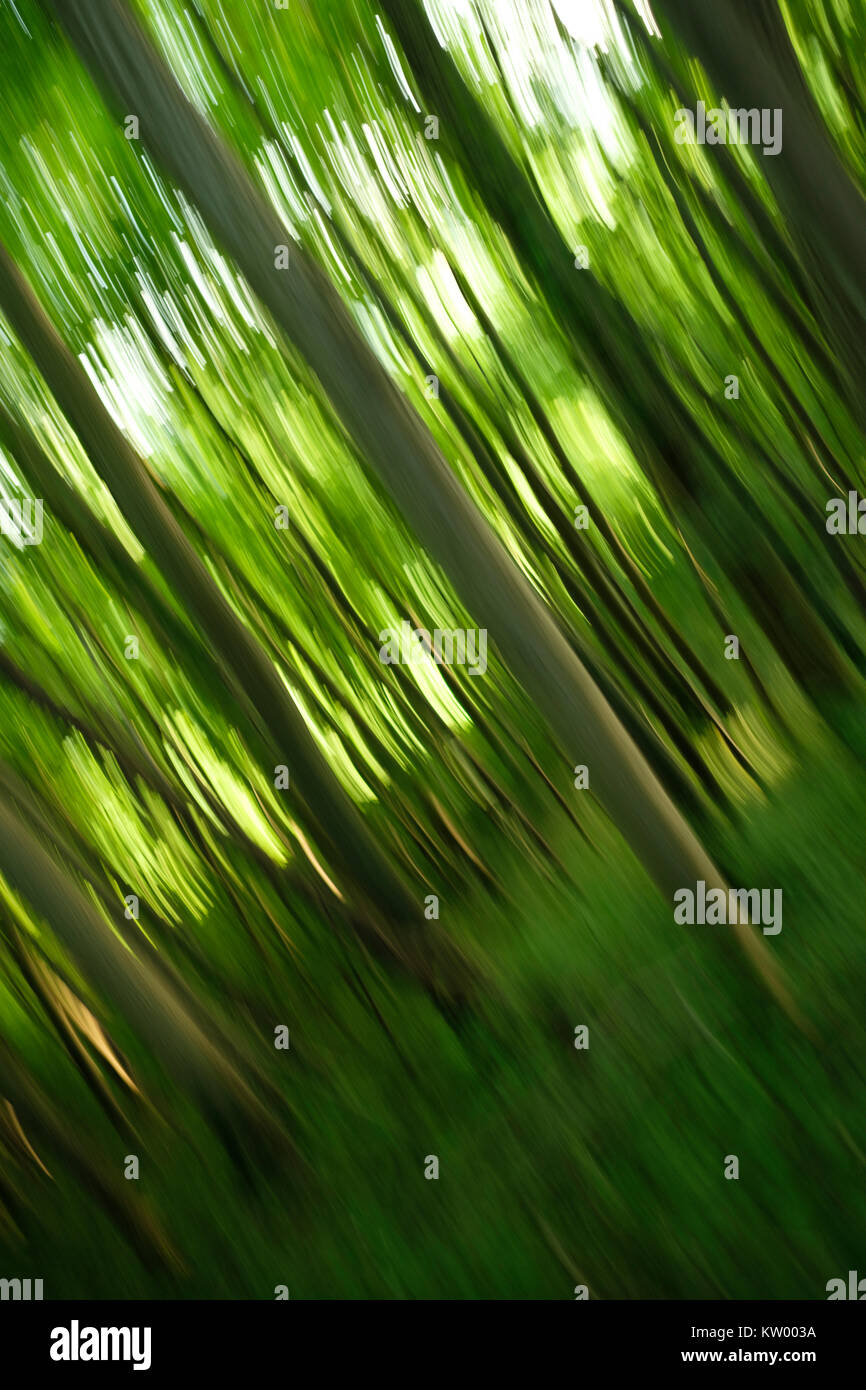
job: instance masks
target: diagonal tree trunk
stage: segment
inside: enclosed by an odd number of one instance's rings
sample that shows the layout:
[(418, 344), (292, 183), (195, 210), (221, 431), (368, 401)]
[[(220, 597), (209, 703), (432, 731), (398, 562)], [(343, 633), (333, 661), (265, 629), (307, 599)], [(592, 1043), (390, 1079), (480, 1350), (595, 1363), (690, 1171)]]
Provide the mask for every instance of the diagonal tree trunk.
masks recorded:
[[(624, 546), (565, 455), (537, 398), (513, 357), (508, 354), (501, 339), (459, 266), (449, 258), (449, 266), (463, 295), (490, 340), (506, 371), (513, 379), (556, 460), (575, 489), (576, 496), (587, 505), (591, 517), (642, 600), (666, 634), (687, 667), (693, 670), (718, 708), (727, 713), (730, 702), (665, 613)], [(194, 10), (190, 16), (207, 50), (237, 98), (248, 104), (266, 137), (277, 143), (297, 182), (309, 188), (309, 178), (278, 123), (245, 87), (202, 16)], [(398, 310), (367, 265), (349, 221), (335, 208), (331, 215), (331, 228), (343, 253), (408, 349), (418, 357), (420, 351)], [(393, 270), (401, 293), (408, 297), (436, 340), (437, 350), (444, 353), (456, 370), (461, 364), (430, 311), (397, 265)], [(485, 393), (485, 408), (511, 453), (526, 474), (528, 460), (500, 400), (490, 392)], [(385, 247), (375, 226), (368, 222), (366, 233), (382, 257)]]
[(27, 1134), (47, 1157), (56, 1155), (89, 1195), (100, 1205), (112, 1223), (148, 1269), (179, 1272), (182, 1258), (157, 1218), (151, 1205), (130, 1195), (129, 1188), (137, 1185), (124, 1182), (113, 1168), (93, 1156), (93, 1144), (67, 1120), (65, 1099), (56, 1104), (42, 1089), (37, 1078), (11, 1046), (0, 1037), (0, 1093), (7, 1097)]
[(129, 523), (211, 643), (218, 663), (232, 685), (245, 694), (248, 715), (277, 763), (289, 766), (292, 790), (313, 815), (319, 834), (373, 901), (397, 922), (418, 921), (422, 908), (395, 872), (317, 747), (303, 719), (270, 660), (228, 604), (155, 487), (141, 459), (109, 415), (76, 359), (64, 344), (4, 248), (0, 247), (0, 305), (41, 371), (101, 477), (105, 481)]
[[(710, 437), (696, 430), (694, 419), (655, 359), (640, 328), (627, 309), (589, 270), (575, 273), (572, 256), (529, 170), (515, 158), (476, 95), (464, 84), (452, 57), (438, 44), (419, 0), (383, 0), (382, 7), (398, 38), (428, 109), (439, 114), (439, 144), (458, 164), (469, 187), (477, 188), (491, 216), (500, 224), (557, 321), (568, 336), (578, 362), (588, 371), (663, 498), (673, 497), (748, 605), (794, 677), (828, 719), (835, 719), (839, 705), (858, 696), (859, 682), (813, 616), (808, 601), (780, 556), (780, 539), (765, 518), (760, 524), (737, 497), (736, 479)], [(803, 630), (809, 630), (809, 650), (804, 653)]]
[[(866, 370), (866, 268), (862, 252), (866, 230), (866, 197), (848, 173), (808, 89), (776, 0), (722, 0), (713, 4), (696, 4), (691, 0), (658, 0), (654, 10), (698, 56), (722, 95), (734, 109), (766, 109), (782, 111), (782, 144), (778, 154), (760, 157), (761, 168), (787, 220), (809, 279), (815, 304), (857, 388)], [(862, 415), (861, 401), (857, 398), (851, 404)]]
[[(274, 248), (291, 241), (276, 212), (257, 190), (238, 161), (189, 102), (128, 11), (115, 0), (98, 0), (84, 8), (70, 0), (50, 0), (50, 6), (117, 110), (139, 114), (142, 141), (196, 202), (213, 234), (236, 259), (252, 287), (313, 369), (348, 431), (375, 468), (409, 521), (448, 575), (464, 601), (492, 632), (493, 644), (576, 759), (589, 764), (596, 793), (669, 900), (675, 889), (699, 879), (722, 887), (721, 876), (571, 650), (559, 628), (455, 478), (421, 419), (412, 411), (354, 325), (335, 288), (304, 254), (293, 249), (290, 269), (275, 270)], [(786, 994), (763, 942), (746, 927), (733, 930), (780, 998)], [(95, 437), (75, 389), (68, 401), (83, 441), (104, 453), (104, 424)], [(127, 492), (125, 476), (115, 481)]]
[(59, 866), (47, 848), (18, 813), (12, 800), (0, 790), (0, 870), (31, 908), (49, 922), (59, 941), (87, 976), (124, 1014), (147, 1041), (168, 1072), (197, 1098), (225, 1134), (235, 1132), (238, 1120), (268, 1142), (273, 1156), (292, 1152), (287, 1137), (201, 1028), (192, 1020), (171, 988), (127, 948), (71, 876)]

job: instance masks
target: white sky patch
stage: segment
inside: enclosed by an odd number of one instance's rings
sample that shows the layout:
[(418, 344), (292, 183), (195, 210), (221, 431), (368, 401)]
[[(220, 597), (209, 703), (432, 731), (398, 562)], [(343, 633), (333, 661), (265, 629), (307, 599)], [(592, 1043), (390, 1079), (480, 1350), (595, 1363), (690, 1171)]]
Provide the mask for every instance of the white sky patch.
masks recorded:
[(331, 135), (331, 141), (325, 143), (324, 149), (325, 157), (332, 168), (344, 192), (350, 197), (356, 197), (359, 206), (365, 211), (369, 211), (369, 193), (368, 188), (370, 181), (363, 161), (360, 156), (357, 146), (345, 121), (342, 130), (338, 130), (327, 108), (323, 113)]
[[(452, 229), (449, 240), (453, 252), (452, 259), (461, 267), (471, 266), (471, 286), (475, 295), (492, 319), (496, 321), (495, 300), (502, 292), (502, 279), (499, 271), (493, 262), (483, 237), (471, 221), (455, 225)], [(471, 311), (467, 331), (477, 335), (480, 330)], [(462, 323), (468, 307), (459, 309), (458, 321)], [(447, 266), (449, 280), (454, 281), (449, 266)]]
[[(472, 0), (437, 0), (432, 4), (425, 7), (433, 30), (441, 46), (449, 47), (460, 39), (461, 33), (469, 29), (475, 34), (479, 33), (478, 23)], [(508, 0), (502, 0), (502, 11), (512, 11), (513, 7)], [(464, 46), (461, 40), (458, 46)]]
[(471, 334), (477, 331), (475, 318), (461, 293), (447, 260), (438, 247), (434, 252), (429, 269), (422, 266), (416, 271), (416, 278), (424, 296), (447, 335), (454, 336), (450, 331), (452, 324), (441, 322), (441, 310), (443, 305), (453, 323), (460, 332)]
[(377, 14), (375, 22), (382, 38), (388, 60), (400, 88), (404, 95), (410, 102), (415, 112), (420, 114), (421, 109), (418, 105), (406, 78), (394, 45), (382, 22), (381, 16)]
[(256, 154), (254, 162), (273, 206), (277, 210), (293, 240), (299, 243), (301, 239), (294, 219), (306, 220), (307, 211), (293, 181), (282, 151), (275, 142), (266, 140), (261, 147), (264, 158)]
[(638, 13), (643, 20), (650, 33), (655, 37), (660, 38), (661, 32), (655, 20), (649, 5), (648, 0), (635, 0), (635, 6)]
[[(137, 350), (138, 360), (156, 380), (160, 393), (171, 392), (173, 387), (149, 338), (136, 316), (129, 313), (124, 316), (125, 333), (123, 337), (123, 344), (128, 350), (126, 356)], [(161, 395), (154, 394), (153, 399), (161, 408)]]
[(135, 272), (141, 289), (142, 301), (150, 314), (155, 327), (178, 362), (185, 367), (187, 353), (201, 369), (206, 365), (206, 360), (199, 350), (182, 317), (169, 294), (158, 294), (145, 272), (139, 266)]
[(192, 64), (200, 78), (207, 96), (213, 105), (217, 105), (219, 100), (218, 94), (211, 87), (202, 74), (207, 71), (208, 65), (199, 35), (195, 28), (189, 12), (185, 10), (183, 18), (189, 31), (188, 36), (189, 46), (195, 50), (199, 67)]
[[(610, 0), (510, 0), (477, 0), (506, 82), (508, 102), (513, 105), (519, 124), (544, 132), (548, 129), (551, 106), (574, 128), (588, 133), (613, 155), (621, 150), (620, 119), (591, 54), (596, 45), (604, 52), (621, 45), (622, 33)], [(434, 0), (427, 11), (440, 42), (455, 54), (467, 79), (483, 90), (485, 85), (501, 87), (500, 73), (492, 61), (471, 0)], [(570, 51), (556, 26), (556, 17), (575, 41), (575, 51)]]
[(349, 203), (380, 228), (380, 234), (385, 235), (392, 218), (392, 209), (375, 178), (370, 163), (365, 157), (353, 132), (345, 120), (339, 131), (326, 108), (324, 114), (332, 139), (324, 143), (324, 155)]
[(460, 205), (456, 190), (453, 185), (446, 165), (441, 156), (437, 152), (434, 156), (434, 162), (440, 178), (448, 195), (448, 200), (451, 206), (456, 208)]
[(21, 492), (21, 483), (13, 468), (9, 463), (2, 449), (0, 449), (0, 486), (6, 484), (10, 489), (16, 493)]
[(282, 123), (282, 128), (284, 136), (300, 166), (309, 187), (326, 212), (330, 217), (332, 210), (331, 204), (324, 190), (321, 186), (307, 157), (301, 140), (294, 135), (286, 123)]
[(147, 311), (154, 328), (165, 345), (172, 357), (185, 370), (187, 366), (187, 359), (185, 353), (174, 337), (168, 324), (163, 314), (159, 303), (139, 272), (138, 276), (142, 301)]
[(331, 237), (329, 229), (319, 209), (314, 209), (313, 215), (321, 237), (328, 249), (334, 264), (346, 284), (351, 287), (354, 281), (349, 269), (334, 243)]
[(207, 64), (189, 20), (190, 31), (186, 32), (182, 26), (184, 16), (179, 23), (174, 14), (167, 15), (159, 8), (151, 7), (150, 18), (169, 65), (190, 101), (206, 116), (209, 109), (218, 105), (218, 97), (207, 79)]
[(175, 238), (179, 253), (189, 273), (191, 279), (211, 311), (220, 323), (225, 319), (221, 307), (212, 290), (204, 278), (193, 252), (187, 243), (181, 239)]
[(586, 45), (605, 45), (608, 35), (608, 30), (604, 14), (604, 6), (597, 0), (550, 0), (564, 27), (575, 40)]
[(101, 335), (97, 326), (97, 338), (104, 353), (115, 369), (114, 375), (106, 369), (96, 347), (91, 345), (77, 357), (100, 399), (114, 421), (130, 438), (137, 451), (145, 457), (150, 457), (153, 450), (143, 426), (148, 414), (156, 411), (158, 404), (148, 374), (133, 354), (113, 353), (111, 347), (111, 334)]
[[(213, 288), (206, 280), (189, 245), (179, 238), (175, 238), (178, 249), (193, 282), (216, 320), (230, 335), (238, 349), (244, 349), (244, 343), (216, 295)], [(205, 256), (215, 257), (215, 253), (208, 243), (200, 248)], [(213, 265), (213, 273), (219, 278), (219, 266)]]
[[(213, 254), (213, 261), (223, 285), (241, 317), (248, 327), (254, 331), (261, 331), (261, 316), (256, 311), (256, 306), (244, 281), (236, 272), (231, 263), (216, 249)], [(242, 343), (243, 350), (247, 351), (246, 343)]]
[[(150, 160), (146, 151), (142, 150), (139, 156), (140, 162), (147, 174), (153, 190), (164, 208), (173, 226), (180, 232), (182, 228), (177, 211), (167, 197), (163, 180)], [(190, 206), (180, 191), (174, 190), (176, 197), (184, 209), (188, 210)]]
[(379, 172), (394, 202), (399, 206), (403, 206), (405, 202), (404, 194), (397, 186), (394, 180), (387, 156), (378, 127), (363, 123), (362, 130)]
[(396, 375), (405, 370), (405, 364), (395, 355), (390, 327), (386, 324), (380, 311), (376, 306), (364, 301), (357, 301), (351, 306), (353, 315), (360, 330), (370, 346), (390, 374)]

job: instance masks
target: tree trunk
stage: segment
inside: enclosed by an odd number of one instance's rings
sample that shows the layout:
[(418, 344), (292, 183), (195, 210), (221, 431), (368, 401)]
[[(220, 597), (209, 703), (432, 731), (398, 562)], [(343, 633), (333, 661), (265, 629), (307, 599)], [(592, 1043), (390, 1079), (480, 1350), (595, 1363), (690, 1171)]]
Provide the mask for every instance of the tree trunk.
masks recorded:
[(22, 894), (33, 911), (49, 923), (61, 944), (86, 975), (137, 1029), (167, 1070), (186, 1089), (194, 1092), (207, 1111), (232, 1131), (240, 1118), (285, 1156), (291, 1151), (289, 1141), (240, 1077), (186, 1011), (167, 985), (124, 945), (71, 876), (59, 867), (46, 847), (21, 818), (4, 792), (0, 792), (0, 869), (12, 887)]
[(654, 9), (697, 54), (719, 91), (733, 108), (782, 110), (782, 145), (777, 155), (755, 155), (791, 229), (814, 290), (814, 300), (844, 363), (848, 364), (856, 387), (866, 372), (866, 270), (862, 251), (866, 234), (866, 199), (844, 166), (800, 71), (781, 13), (775, 3), (756, 8), (753, 0), (722, 0), (713, 4), (695, 4), (693, 0), (660, 0)]
[[(319, 832), (336, 859), (389, 917), (403, 922), (419, 921), (423, 910), (394, 870), (319, 750), (274, 666), (220, 592), (152, 482), (141, 459), (109, 415), (76, 359), (63, 343), (4, 248), (0, 247), (0, 305), (44, 376), (102, 479), (106, 482), (128, 522), (211, 643), (227, 679), (247, 697), (246, 715), (266, 742), (276, 764), (289, 766), (292, 793), (312, 814)], [(272, 779), (273, 766), (264, 769)], [(263, 514), (262, 525), (271, 523)]]
[[(139, 112), (143, 142), (198, 205), (215, 237), (235, 257), (252, 287), (313, 369), (351, 436), (375, 467), (407, 519), (449, 576), (468, 607), (489, 629), (493, 644), (577, 761), (588, 764), (593, 788), (669, 901), (676, 889), (700, 879), (722, 887), (721, 876), (574, 655), (550, 612), (544, 607), (449, 468), (429, 431), (408, 405), (354, 325), (335, 288), (302, 252), (292, 248), (290, 269), (275, 270), (274, 248), (291, 241), (277, 214), (252, 183), (240, 163), (193, 108), (128, 11), (114, 0), (98, 0), (84, 8), (73, 0), (49, 0), (85, 61), (121, 112)], [(733, 929), (766, 977), (781, 991), (763, 942), (746, 928)], [(88, 420), (78, 420), (83, 439), (93, 435)]]
[[(670, 381), (665, 377), (632, 314), (589, 270), (574, 271), (572, 253), (550, 214), (529, 171), (515, 159), (486, 110), (462, 80), (453, 59), (437, 42), (419, 0), (383, 0), (382, 8), (392, 24), (428, 107), (440, 117), (440, 147), (460, 165), (467, 183), (478, 189), (492, 217), (499, 222), (572, 346), (578, 362), (592, 379), (661, 494), (678, 493), (678, 504), (743, 598), (751, 605), (758, 587), (762, 591), (758, 618), (770, 641), (817, 707), (832, 721), (839, 703), (859, 697), (860, 687), (829, 637), (818, 628), (805, 597), (779, 558), (771, 521), (758, 524), (736, 497), (736, 482), (726, 461), (707, 435), (703, 435)], [(801, 631), (808, 626), (812, 645), (807, 662), (803, 660)], [(785, 592), (784, 607), (774, 604), (776, 592)]]

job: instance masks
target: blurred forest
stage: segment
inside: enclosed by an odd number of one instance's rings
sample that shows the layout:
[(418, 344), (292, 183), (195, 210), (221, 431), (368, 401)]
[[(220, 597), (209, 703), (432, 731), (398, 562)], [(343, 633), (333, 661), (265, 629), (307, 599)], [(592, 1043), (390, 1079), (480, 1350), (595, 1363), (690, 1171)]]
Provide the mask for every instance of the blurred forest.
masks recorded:
[[(0, 1276), (44, 1278), (46, 1297), (313, 1299), (572, 1299), (582, 1285), (591, 1298), (814, 1298), (866, 1258), (864, 820), (866, 539), (827, 531), (827, 502), (866, 487), (866, 69), (864, 0), (317, 0), (5, 0), (0, 8), (0, 467), (6, 516), (0, 549)], [(783, 928), (674, 924), (672, 893), (697, 882), (784, 891)], [(698, 105), (782, 111), (782, 146), (679, 143), (675, 112)], [(487, 631), (488, 666), (380, 661), (383, 631), (401, 626)], [(43, 499), (43, 538), (25, 534), (23, 499)]]

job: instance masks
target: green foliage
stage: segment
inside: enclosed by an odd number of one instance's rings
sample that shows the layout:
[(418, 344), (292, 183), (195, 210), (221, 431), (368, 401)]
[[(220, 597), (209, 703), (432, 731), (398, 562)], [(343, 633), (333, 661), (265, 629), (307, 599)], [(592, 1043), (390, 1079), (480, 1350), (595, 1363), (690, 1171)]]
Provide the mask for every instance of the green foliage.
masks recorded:
[[(826, 1280), (862, 1260), (866, 961), (860, 925), (865, 564), (856, 538), (826, 535), (825, 501), (865, 485), (855, 340), (866, 300), (847, 256), (866, 180), (860, 3), (766, 5), (743, 21), (806, 149), (785, 147), (772, 174), (759, 150), (676, 144), (676, 108), (728, 97), (726, 64), (675, 0), (658, 4), (661, 36), (628, 6), (531, 3), (245, 5), (147, 0), (133, 7), (148, 39), (242, 172), (222, 203), (238, 219), (236, 255), (154, 154), (156, 111), (139, 110), (140, 139), (128, 139), (72, 4), (17, 3), (0, 11), (1, 470), (5, 493), (46, 499), (42, 544), (0, 543), (0, 1260), (3, 1272), (44, 1277), (47, 1297), (269, 1298), (280, 1283), (296, 1298), (569, 1298), (579, 1282), (595, 1297), (823, 1297)], [(516, 565), (513, 611), (546, 613), (523, 667), (491, 620), (489, 670), (379, 662), (383, 628), (484, 626), (488, 555)], [(302, 267), (335, 344), (327, 390), (289, 321), (250, 286), (242, 253), (255, 188), (286, 230), (290, 277)], [(677, 928), (658, 886), (703, 863), (731, 883), (783, 887), (785, 931), (748, 949), (727, 928)], [(424, 443), (417, 477), (442, 504), (442, 557), (478, 519), (479, 553), (440, 562), (386, 482), (388, 452), (409, 437)], [(370, 352), (402, 393), (357, 402), (364, 432), (350, 430), (338, 377)], [(835, 206), (789, 210), (788, 192), (818, 150), (831, 152)], [(31, 309), (60, 336), (41, 356), (26, 330)], [(123, 1181), (125, 1154), (141, 1156), (141, 1179)], [(740, 1156), (741, 1180), (724, 1181), (726, 1154)], [(573, 766), (590, 764), (589, 790), (575, 790)], [(723, 659), (729, 633), (740, 637), (740, 661)], [(19, 272), (34, 301), (16, 311)], [(555, 690), (550, 670), (582, 673)]]

